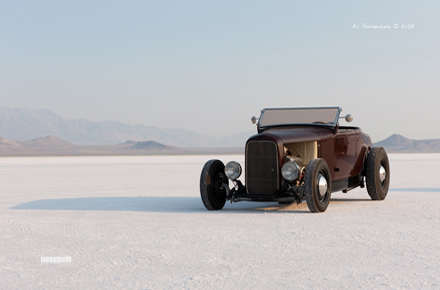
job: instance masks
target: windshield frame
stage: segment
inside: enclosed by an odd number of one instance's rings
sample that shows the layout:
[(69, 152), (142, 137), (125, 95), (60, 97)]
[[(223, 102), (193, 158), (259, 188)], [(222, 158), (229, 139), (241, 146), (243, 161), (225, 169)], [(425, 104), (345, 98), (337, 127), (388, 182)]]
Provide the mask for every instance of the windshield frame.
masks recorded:
[[(280, 126), (297, 125), (305, 125), (320, 126), (324, 127), (333, 128), (337, 126), (339, 124), (339, 120), (342, 109), (341, 107), (335, 107), (337, 106), (333, 107), (308, 107), (286, 108), (266, 108), (261, 111), (261, 114), (258, 123), (258, 127), (264, 129), (262, 128), (267, 128)], [(325, 109), (335, 109), (337, 110), (334, 121), (330, 124), (304, 123), (284, 123), (265, 125), (261, 125), (261, 124), (264, 119), (264, 115), (266, 111), (273, 110), (290, 110), (294, 111), (295, 110), (323, 110)]]

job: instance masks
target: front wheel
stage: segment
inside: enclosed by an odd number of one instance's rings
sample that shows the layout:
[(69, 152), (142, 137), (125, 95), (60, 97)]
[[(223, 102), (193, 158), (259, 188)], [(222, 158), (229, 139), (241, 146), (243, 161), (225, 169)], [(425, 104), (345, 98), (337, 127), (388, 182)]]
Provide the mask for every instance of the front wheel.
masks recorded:
[(305, 195), (308, 208), (312, 212), (324, 212), (327, 208), (329, 204), (331, 196), (331, 177), (329, 169), (327, 164), (325, 160), (320, 158), (316, 158), (311, 161), (308, 165), (305, 174)]
[(200, 180), (200, 188), (201, 198), (204, 205), (208, 210), (219, 210), (223, 208), (226, 202), (226, 191), (223, 187), (223, 184), (228, 184), (228, 180), (224, 173), (224, 169), (225, 167), (222, 161), (218, 160), (210, 160), (206, 162), (202, 170)]

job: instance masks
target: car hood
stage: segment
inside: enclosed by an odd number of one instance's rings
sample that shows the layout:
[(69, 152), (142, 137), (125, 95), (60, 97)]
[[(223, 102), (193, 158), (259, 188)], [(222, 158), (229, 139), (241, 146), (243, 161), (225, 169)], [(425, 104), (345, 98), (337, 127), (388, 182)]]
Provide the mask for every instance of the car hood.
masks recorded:
[(250, 137), (248, 141), (255, 140), (272, 140), (277, 142), (287, 143), (306, 142), (313, 141), (317, 141), (331, 137), (334, 134), (330, 131), (322, 128), (316, 127), (303, 127), (297, 128), (290, 128), (274, 129), (266, 130), (259, 134)]

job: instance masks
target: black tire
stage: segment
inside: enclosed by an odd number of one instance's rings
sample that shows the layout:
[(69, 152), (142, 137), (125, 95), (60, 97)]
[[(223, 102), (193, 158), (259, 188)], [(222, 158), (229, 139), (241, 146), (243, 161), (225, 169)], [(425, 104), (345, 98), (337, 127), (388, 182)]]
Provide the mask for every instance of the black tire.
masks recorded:
[(206, 162), (202, 170), (200, 180), (200, 188), (201, 198), (204, 205), (208, 210), (219, 210), (223, 208), (226, 202), (226, 190), (222, 188), (222, 184), (224, 183), (228, 184), (228, 180), (224, 173), (224, 164), (219, 160), (210, 160)]
[[(325, 160), (320, 158), (316, 158), (311, 161), (308, 165), (305, 174), (305, 195), (308, 208), (312, 212), (324, 212), (327, 208), (329, 204), (331, 196), (331, 177), (329, 169), (327, 164)], [(319, 190), (319, 178), (324, 177), (327, 184), (327, 188), (324, 194), (321, 194)]]
[[(389, 162), (386, 151), (381, 147), (373, 147), (370, 151), (367, 158), (366, 169), (366, 181), (367, 189), (368, 193), (372, 200), (383, 200), (386, 196), (389, 188), (390, 180), (390, 169)], [(381, 167), (385, 170), (385, 175), (381, 174), (380, 175)]]

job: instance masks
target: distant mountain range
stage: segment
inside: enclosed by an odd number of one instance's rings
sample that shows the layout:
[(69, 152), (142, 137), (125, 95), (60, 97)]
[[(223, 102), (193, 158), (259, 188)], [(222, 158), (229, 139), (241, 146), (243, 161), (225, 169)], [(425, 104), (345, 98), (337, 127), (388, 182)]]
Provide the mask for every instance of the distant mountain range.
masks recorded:
[(48, 136), (24, 141), (14, 141), (5, 139), (0, 137), (0, 156), (74, 156), (97, 155), (165, 155), (200, 154), (232, 154), (243, 153), (244, 149), (232, 147), (216, 148), (180, 148), (169, 146), (153, 141), (128, 141), (120, 144), (112, 145), (77, 145), (54, 136)]
[(224, 137), (212, 137), (182, 129), (161, 129), (154, 126), (134, 125), (130, 125), (114, 121), (92, 121), (85, 119), (78, 119), (70, 120), (63, 118), (52, 112), (45, 109), (37, 110), (33, 110), (25, 108), (11, 108), (0, 106), (0, 136), (10, 140), (28, 140), (38, 138), (42, 136), (55, 136), (64, 140), (77, 144), (117, 144), (125, 142), (127, 140), (153, 140), (157, 142), (171, 146), (186, 147), (243, 147), (248, 137), (257, 132), (255, 131), (239, 133)]
[(128, 141), (122, 144), (112, 145), (76, 145), (54, 136), (48, 136), (24, 141), (14, 141), (0, 138), (0, 156), (17, 156), (40, 155), (109, 155), (113, 154), (118, 155), (126, 155), (147, 153), (151, 154), (168, 151), (170, 153), (179, 149), (164, 145), (153, 141), (143, 142)]
[(392, 152), (399, 153), (397, 152), (406, 153), (421, 153), (440, 152), (440, 139), (416, 140), (410, 139), (398, 134), (394, 134), (386, 139), (381, 141), (374, 144), (374, 146), (379, 146), (384, 147), (387, 152)]

